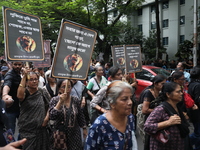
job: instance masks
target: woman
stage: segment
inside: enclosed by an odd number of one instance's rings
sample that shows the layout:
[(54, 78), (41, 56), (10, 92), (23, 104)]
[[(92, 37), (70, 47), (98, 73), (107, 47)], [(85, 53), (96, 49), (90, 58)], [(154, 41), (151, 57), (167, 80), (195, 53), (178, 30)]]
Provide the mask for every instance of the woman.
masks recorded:
[[(186, 90), (186, 88), (184, 86), (185, 80), (186, 82), (184, 75), (185, 74), (181, 71), (176, 71), (172, 74), (171, 78), (171, 82), (174, 82), (180, 85), (182, 92), (183, 94)], [(188, 118), (189, 120), (188, 114), (187, 116), (187, 111), (186, 106), (184, 101), (184, 97), (183, 95), (182, 99), (178, 104), (182, 110), (187, 120)]]
[[(176, 150), (174, 149), (180, 150), (184, 150), (185, 148), (185, 138), (188, 136), (189, 132), (188, 125), (186, 120), (183, 114), (181, 109), (178, 107), (177, 103), (181, 101), (183, 93), (179, 84), (172, 82), (167, 82), (169, 83), (165, 83), (160, 94), (159, 98), (161, 98), (163, 102), (164, 101), (161, 105), (156, 107), (151, 113), (147, 119), (144, 125), (144, 129), (149, 135), (150, 133), (150, 144), (149, 149), (152, 150)], [(164, 129), (169, 131), (170, 135), (169, 141), (168, 142), (164, 144), (157, 140), (155, 135), (159, 133), (160, 130), (164, 130)], [(174, 115), (169, 115), (172, 114)]]
[(57, 96), (56, 85), (56, 78), (52, 77), (51, 76), (51, 70), (47, 70), (49, 71), (45, 72), (45, 76), (46, 84), (43, 88), (46, 90), (49, 95), (50, 99), (51, 98), (55, 96)]
[[(55, 122), (54, 126), (56, 130), (61, 130), (61, 125), (63, 124), (64, 125), (64, 129), (63, 129), (66, 135), (66, 140), (67, 150), (80, 150), (82, 149), (82, 145), (80, 127), (83, 128), (83, 136), (86, 137), (87, 135), (86, 125), (85, 121), (84, 116), (81, 109), (80, 100), (76, 97), (70, 96), (71, 88), (72, 90), (73, 83), (69, 80), (60, 79), (57, 83), (57, 87), (59, 95), (55, 97), (52, 98), (50, 102), (50, 118), (51, 120), (55, 120)], [(66, 88), (68, 89), (66, 91), (65, 87)]]
[(166, 81), (166, 77), (162, 75), (159, 74), (155, 76), (152, 81), (154, 83), (146, 89), (144, 94), (143, 97), (142, 101), (143, 101), (142, 113), (146, 115), (149, 115), (153, 110), (154, 109), (149, 107), (151, 102), (157, 98), (159, 94), (159, 93), (161, 90), (163, 85)]
[[(200, 86), (200, 66), (195, 66), (191, 71), (190, 73), (191, 81), (189, 84), (188, 88), (188, 92), (191, 96), (195, 102), (199, 109), (200, 108), (200, 90), (199, 92)], [(200, 109), (195, 110), (197, 111), (195, 112), (190, 110), (190, 119), (193, 124), (194, 128), (194, 132), (190, 135), (191, 143), (191, 144), (195, 146), (195, 150), (199, 150), (200, 148)]]
[[(110, 83), (110, 81), (108, 84), (99, 90), (90, 103), (91, 109), (92, 107), (91, 112), (91, 124), (93, 123), (98, 116), (110, 109), (110, 107), (109, 103), (106, 98), (106, 92), (107, 88)], [(122, 71), (119, 67), (113, 66), (115, 67), (111, 67), (109, 71), (109, 75), (111, 79), (111, 81), (120, 80), (122, 80)]]
[(20, 114), (18, 122), (20, 137), (21, 138), (27, 138), (27, 142), (23, 145), (23, 149), (30, 150), (36, 149), (45, 150), (49, 150), (49, 136), (46, 127), (47, 124), (49, 119), (47, 111), (48, 111), (49, 99), (48, 94), (43, 91), (44, 90), (38, 88), (39, 76), (34, 72), (30, 72), (29, 75), (29, 80), (27, 77), (28, 74), (28, 70), (24, 68), (24, 75), (18, 88), (17, 95), (17, 96), (20, 101)]
[(136, 146), (136, 143), (133, 144), (132, 140), (134, 136), (134, 118), (132, 114), (131, 113), (132, 101), (131, 99), (133, 90), (131, 86), (127, 83), (122, 81), (113, 81), (108, 87), (106, 94), (107, 99), (110, 105), (110, 111), (107, 112), (97, 118), (94, 123), (90, 128), (89, 133), (87, 137), (84, 149), (87, 150), (98, 150), (96, 149), (106, 150), (110, 149), (115, 150), (117, 149), (122, 150), (126, 149), (127, 150), (132, 150), (133, 146)]
[[(141, 93), (140, 98), (140, 102), (142, 102), (142, 114), (145, 115), (145, 120), (142, 121), (145, 121), (148, 116), (153, 110), (155, 106), (150, 106), (151, 102), (158, 98), (159, 93), (161, 90), (163, 85), (166, 81), (166, 77), (162, 75), (158, 74), (152, 80), (152, 85), (148, 87)], [(137, 124), (139, 131), (141, 132), (139, 132), (144, 141), (144, 150), (148, 150), (149, 145), (149, 141), (150, 137), (148, 134), (144, 134), (143, 128), (143, 124), (142, 123), (142, 127), (140, 123), (139, 122), (139, 118)], [(137, 107), (139, 108), (141, 105)]]
[(95, 95), (100, 89), (101, 88), (107, 84), (108, 83), (107, 79), (103, 76), (103, 67), (101, 66), (96, 66), (95, 69), (95, 73), (96, 75), (88, 81), (90, 82), (88, 83), (86, 88), (88, 89), (88, 93), (91, 98), (93, 98)]

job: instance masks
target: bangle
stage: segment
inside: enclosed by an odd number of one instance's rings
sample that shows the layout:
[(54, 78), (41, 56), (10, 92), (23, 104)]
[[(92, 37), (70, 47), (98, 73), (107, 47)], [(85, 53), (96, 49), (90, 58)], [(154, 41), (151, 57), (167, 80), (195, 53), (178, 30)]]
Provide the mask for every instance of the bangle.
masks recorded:
[(21, 84), (19, 84), (19, 86), (24, 88), (26, 87)]
[(2, 97), (6, 96), (7, 94), (8, 96), (7, 92), (6, 94), (3, 94)]

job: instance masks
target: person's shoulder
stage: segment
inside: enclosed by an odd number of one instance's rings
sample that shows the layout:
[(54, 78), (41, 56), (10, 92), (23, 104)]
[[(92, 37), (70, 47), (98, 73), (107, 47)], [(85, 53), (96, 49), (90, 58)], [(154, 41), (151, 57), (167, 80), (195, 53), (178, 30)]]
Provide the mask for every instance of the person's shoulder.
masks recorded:
[(128, 115), (128, 118), (130, 122), (134, 122), (135, 118), (133, 114), (129, 114), (131, 115)]
[(93, 76), (89, 81), (90, 82), (95, 82), (93, 81), (95, 80)]
[(106, 119), (105, 114), (103, 114), (98, 117), (96, 119), (92, 125), (94, 127), (105, 125), (109, 124), (108, 120)]
[(78, 97), (74, 96), (71, 96), (71, 100), (72, 99), (74, 103), (80, 103), (80, 99), (79, 101)]
[(156, 112), (160, 113), (165, 112), (165, 110), (162, 104), (160, 105), (156, 107), (155, 107), (153, 111)]

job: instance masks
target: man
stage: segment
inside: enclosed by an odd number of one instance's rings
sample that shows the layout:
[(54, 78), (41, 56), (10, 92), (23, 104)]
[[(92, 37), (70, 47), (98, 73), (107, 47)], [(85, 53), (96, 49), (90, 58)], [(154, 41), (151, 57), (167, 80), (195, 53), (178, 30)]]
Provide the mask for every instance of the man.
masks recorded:
[(5, 76), (5, 75), (8, 71), (10, 69), (6, 66), (2, 66), (1, 69), (1, 83), (3, 84)]
[(5, 75), (3, 87), (2, 94), (2, 98), (6, 104), (7, 107), (6, 110), (8, 118), (8, 122), (9, 128), (11, 128), (14, 135), (16, 123), (16, 120), (19, 116), (20, 111), (19, 104), (19, 100), (17, 97), (17, 90), (19, 85), (20, 87), (21, 78), (20, 74), (23, 64), (22, 62), (12, 62), (11, 67), (12, 65), (12, 69), (8, 71), (6, 75)]
[(186, 66), (184, 62), (180, 62), (177, 64), (177, 68), (178, 70), (183, 72), (184, 74), (184, 75), (186, 82), (190, 82), (190, 73), (186, 72), (185, 70)]

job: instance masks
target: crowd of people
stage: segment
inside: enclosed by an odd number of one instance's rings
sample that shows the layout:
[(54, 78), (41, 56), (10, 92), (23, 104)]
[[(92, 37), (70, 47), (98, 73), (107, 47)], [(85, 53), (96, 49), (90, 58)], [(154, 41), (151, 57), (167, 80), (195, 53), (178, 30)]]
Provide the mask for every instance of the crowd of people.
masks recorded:
[[(85, 81), (80, 81), (73, 79), (57, 79), (51, 76), (51, 67), (44, 71), (44, 68), (37, 68), (28, 66), (22, 62), (14, 62), (2, 64), (1, 69), (1, 87), (0, 114), (0, 148), (5, 150), (10, 149), (39, 150), (95, 150), (100, 149), (105, 150), (109, 149), (130, 150), (138, 150), (136, 134), (137, 126), (136, 109), (138, 102), (142, 104), (141, 111), (145, 116), (142, 130), (144, 134), (144, 150), (170, 150), (174, 149), (187, 150), (200, 150), (200, 94), (199, 90), (200, 84), (200, 66), (192, 67), (190, 73), (185, 72), (185, 62), (178, 62), (175, 67), (169, 78), (159, 74), (152, 79), (152, 85), (144, 89), (140, 95), (140, 98), (137, 103), (134, 94), (137, 89), (137, 80), (133, 74), (127, 73), (125, 69), (120, 68), (109, 63), (104, 63), (104, 60), (97, 63), (92, 62), (90, 68), (88, 79)], [(16, 127), (20, 130), (16, 140), (8, 136), (8, 131), (12, 131), (14, 137)], [(191, 106), (186, 105), (186, 93), (191, 96), (190, 100), (193, 102)], [(165, 134), (166, 141), (160, 141), (160, 134)], [(194, 130), (190, 135), (189, 126), (192, 122)]]

